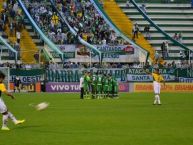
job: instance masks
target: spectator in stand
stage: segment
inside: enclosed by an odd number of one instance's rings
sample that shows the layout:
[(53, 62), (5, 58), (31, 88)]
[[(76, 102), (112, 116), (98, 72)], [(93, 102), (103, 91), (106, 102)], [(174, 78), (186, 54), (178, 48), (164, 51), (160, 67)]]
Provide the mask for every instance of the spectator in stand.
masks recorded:
[(14, 79), (14, 92), (17, 90), (19, 93), (21, 89), (21, 81), (19, 76), (15, 76), (17, 77)]
[(111, 34), (110, 38), (112, 42), (112, 44), (116, 44), (117, 42), (116, 43), (117, 37), (115, 32), (111, 32)]
[(103, 0), (99, 0), (100, 6), (103, 8), (104, 5)]
[(175, 70), (176, 66), (175, 61), (173, 61), (171, 65), (173, 69), (174, 68)]
[(150, 25), (146, 25), (144, 28), (144, 31), (146, 39), (150, 40), (151, 39), (150, 30)]
[(17, 43), (20, 44), (21, 34), (18, 30), (16, 33), (16, 35)]
[(173, 37), (173, 39), (177, 40), (178, 42), (179, 36), (178, 38), (178, 33), (175, 33)]
[(178, 35), (178, 40), (181, 44), (182, 43), (183, 37), (181, 31)]
[(14, 36), (15, 25), (12, 19), (9, 24), (10, 36)]
[(102, 43), (102, 45), (106, 45), (106, 40), (107, 39), (103, 38)]
[(6, 12), (6, 8), (2, 13), (1, 16), (2, 22), (3, 20), (3, 25), (5, 25), (8, 21), (8, 16)]
[(3, 5), (3, 9), (7, 9), (8, 5), (6, 0), (4, 0)]
[(144, 4), (142, 4), (140, 8), (145, 14), (147, 14), (146, 5)]
[(15, 42), (15, 45), (14, 43), (13, 47), (18, 53), (18, 58), (20, 58), (20, 47), (19, 43)]
[(156, 63), (158, 63), (160, 58), (160, 56), (157, 50), (155, 53), (155, 59)]
[(133, 38), (135, 41), (135, 38), (138, 38), (139, 28), (138, 24), (136, 22), (133, 28)]
[(126, 5), (128, 7), (130, 7), (130, 2), (131, 4), (130, 0), (127, 0)]
[(164, 41), (161, 46), (161, 50), (163, 59), (165, 59), (167, 57), (166, 54), (166, 46)]
[(169, 55), (169, 51), (170, 47), (169, 49), (169, 44), (167, 40), (165, 43), (165, 56), (168, 57)]

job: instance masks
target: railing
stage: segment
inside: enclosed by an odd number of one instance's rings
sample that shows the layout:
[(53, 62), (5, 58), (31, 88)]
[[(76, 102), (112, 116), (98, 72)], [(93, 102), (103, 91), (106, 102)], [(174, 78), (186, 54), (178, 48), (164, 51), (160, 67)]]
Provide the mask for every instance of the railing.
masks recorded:
[[(5, 41), (2, 37), (1, 35), (0, 37), (0, 42), (2, 42), (6, 47), (6, 48), (14, 53), (15, 53), (15, 61), (17, 61), (18, 57), (17, 59), (18, 53), (13, 47), (12, 49), (12, 46)], [(0, 59), (1, 61), (1, 56)]]
[[(25, 14), (29, 20), (33, 27), (37, 32), (40, 36), (41, 38), (49, 47), (51, 49), (60, 55), (63, 60), (63, 53), (52, 41), (51, 42), (47, 36), (45, 36), (45, 35), (40, 29), (37, 25), (36, 23), (31, 16), (25, 6), (21, 0), (18, 0), (18, 2)], [(53, 61), (54, 59), (53, 57), (51, 58), (50, 57), (48, 53), (47, 56), (49, 58)], [(44, 52), (46, 52), (45, 50)]]
[(134, 6), (141, 14), (144, 18), (146, 20), (159, 32), (163, 34), (165, 37), (167, 39), (174, 43), (176, 45), (186, 50), (190, 51), (192, 50), (186, 47), (186, 46), (174, 39), (170, 36), (164, 31), (156, 24), (151, 20), (152, 19), (148, 17), (145, 12), (141, 10), (141, 9), (137, 4), (135, 1), (136, 0), (130, 0), (130, 1)]
[(139, 46), (134, 42), (127, 37), (112, 21), (103, 9), (98, 1), (99, 0), (90, 0), (93, 4), (96, 9), (99, 13), (104, 19), (111, 28), (120, 36), (125, 40), (137, 48), (141, 50), (143, 54), (146, 54), (146, 62), (147, 62), (149, 58), (149, 54), (150, 55), (148, 51), (143, 48)]
[[(147, 0), (149, 1), (145, 0), (136, 0), (136, 2), (143, 3), (143, 2), (152, 3), (187, 3), (188, 4), (189, 3), (190, 5), (191, 1), (192, 0), (173, 0), (175, 1), (167, 0)], [(115, 0), (118, 2), (125, 2), (128, 0)]]
[(50, 0), (51, 3), (54, 9), (55, 9), (63, 23), (67, 25), (72, 34), (76, 36), (78, 38), (79, 42), (85, 46), (86, 46), (91, 50), (98, 54), (99, 56), (99, 60), (101, 63), (102, 57), (102, 53), (95, 47), (84, 40), (79, 36), (78, 36), (76, 32), (69, 24), (65, 17), (65, 16), (62, 15), (58, 10), (55, 5), (54, 1), (52, 0)]

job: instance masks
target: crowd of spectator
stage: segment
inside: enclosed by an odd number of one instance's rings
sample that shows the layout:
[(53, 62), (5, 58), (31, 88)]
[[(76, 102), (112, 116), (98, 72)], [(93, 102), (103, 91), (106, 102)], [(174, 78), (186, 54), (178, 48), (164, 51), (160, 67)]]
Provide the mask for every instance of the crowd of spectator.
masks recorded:
[(70, 0), (66, 1), (56, 0), (57, 8), (64, 17), (66, 17), (71, 27), (73, 27), (77, 34), (86, 41), (91, 44), (104, 44), (102, 45), (111, 44), (123, 44), (127, 43), (114, 32), (108, 25), (94, 7), (90, 0)]
[(71, 33), (68, 28), (64, 23), (62, 23), (58, 15), (54, 10), (52, 7), (50, 2), (46, 0), (25, 0), (25, 3), (27, 7), (29, 12), (35, 21), (41, 29), (49, 38), (51, 40), (55, 43), (58, 44), (72, 44), (77, 43), (77, 41)]
[(77, 63), (69, 61), (70, 62), (66, 62), (62, 64), (59, 64), (51, 62), (49, 64), (48, 63), (46, 68), (53, 69), (81, 69), (86, 68), (84, 69), (91, 68), (97, 68), (95, 69), (104, 68), (104, 69), (117, 68), (121, 69), (128, 68), (143, 68), (145, 65), (145, 63), (115, 63), (103, 62), (100, 66), (100, 64), (95, 62), (91, 63), (81, 63), (79, 62)]
[[(18, 55), (20, 55), (20, 46), (21, 32), (24, 26), (24, 16), (22, 12), (22, 11), (18, 5), (18, 4), (16, 0), (4, 0), (3, 3), (3, 5), (1, 9), (0, 16), (0, 31), (2, 32), (2, 36), (9, 39), (10, 44), (17, 52), (18, 50)], [(12, 38), (17, 38), (15, 39), (10, 39)], [(12, 55), (12, 53), (10, 53), (11, 55)]]
[(16, 63), (11, 63), (8, 62), (4, 63), (0, 63), (0, 67), (7, 67), (15, 69), (29, 69), (40, 68), (40, 65), (38, 64), (30, 64)]
[(181, 68), (193, 68), (193, 62), (190, 63), (188, 60), (185, 60), (181, 61), (177, 61), (179, 62), (173, 61), (169, 63), (168, 62), (164, 62), (164, 64), (154, 63), (156, 64), (150, 64), (148, 61), (147, 63), (143, 62), (125, 63), (114, 63), (104, 62), (101, 64), (95, 62), (89, 63), (83, 63), (77, 62), (77, 63), (69, 61), (69, 62), (60, 63), (48, 62), (44, 64), (32, 64), (14, 63), (10, 63), (8, 62), (4, 63), (0, 63), (0, 67), (7, 67), (17, 69), (32, 69), (39, 68), (52, 69), (56, 70), (57, 69), (87, 69), (92, 68), (97, 69), (101, 68), (108, 69), (116, 68), (120, 69), (135, 68), (166, 68), (170, 69)]

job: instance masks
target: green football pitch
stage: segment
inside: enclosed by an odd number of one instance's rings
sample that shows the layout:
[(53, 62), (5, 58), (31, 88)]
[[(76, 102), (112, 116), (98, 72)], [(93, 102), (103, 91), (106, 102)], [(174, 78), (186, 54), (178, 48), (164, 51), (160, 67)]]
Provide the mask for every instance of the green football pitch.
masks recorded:
[[(38, 94), (34, 93), (27, 93), (23, 94), (15, 94), (16, 98), (14, 101), (9, 98), (4, 96), (4, 99), (11, 112), (19, 119), (26, 119), (26, 122), (20, 126), (16, 126), (9, 122), (10, 131), (0, 131), (0, 145), (193, 145), (193, 94), (178, 93), (165, 93), (161, 94), (162, 106), (152, 106), (153, 98), (153, 93), (137, 93), (127, 94), (125, 93), (121, 94), (119, 99), (83, 100), (79, 100), (79, 94), (54, 94), (42, 93)], [(44, 111), (37, 111), (30, 105), (39, 103), (44, 101), (49, 102), (50, 106)]]

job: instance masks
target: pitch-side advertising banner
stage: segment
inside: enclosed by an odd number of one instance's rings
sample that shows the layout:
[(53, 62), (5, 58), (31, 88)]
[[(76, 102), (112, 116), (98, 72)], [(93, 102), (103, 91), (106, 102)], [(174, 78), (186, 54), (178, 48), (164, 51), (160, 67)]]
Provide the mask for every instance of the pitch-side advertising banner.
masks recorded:
[(27, 84), (39, 82), (43, 79), (43, 76), (45, 72), (43, 69), (33, 69), (29, 70), (15, 69), (11, 69), (10, 72), (10, 82), (14, 82), (15, 78), (18, 76), (20, 79), (22, 83), (29, 83)]
[[(46, 92), (80, 92), (80, 90), (79, 83), (70, 83), (54, 82), (50, 82), (46, 84)], [(122, 92), (128, 92), (129, 90), (129, 84), (127, 83), (120, 83), (119, 86), (119, 91)]]
[[(36, 82), (38, 83), (22, 83), (20, 86), (21, 93), (22, 92), (41, 92), (41, 86), (40, 82)], [(14, 83), (10, 83), (10, 90), (12, 90), (12, 92), (15, 88)]]
[(186, 83), (193, 83), (193, 78), (189, 78), (179, 77), (179, 82)]
[[(161, 87), (161, 92), (193, 92), (193, 84), (191, 83), (166, 83), (166, 84), (165, 88), (162, 83)], [(153, 84), (151, 83), (134, 83), (133, 90), (135, 92), (153, 92)]]
[[(140, 68), (142, 69), (138, 68), (128, 68), (130, 69), (126, 69), (127, 77), (127, 79), (130, 83), (131, 81), (134, 82), (148, 82), (153, 81), (153, 79), (151, 75), (147, 75), (144, 70), (145, 69)], [(167, 69), (160, 69), (160, 72), (163, 76), (166, 81), (175, 81), (176, 77), (175, 76), (175, 70)]]

